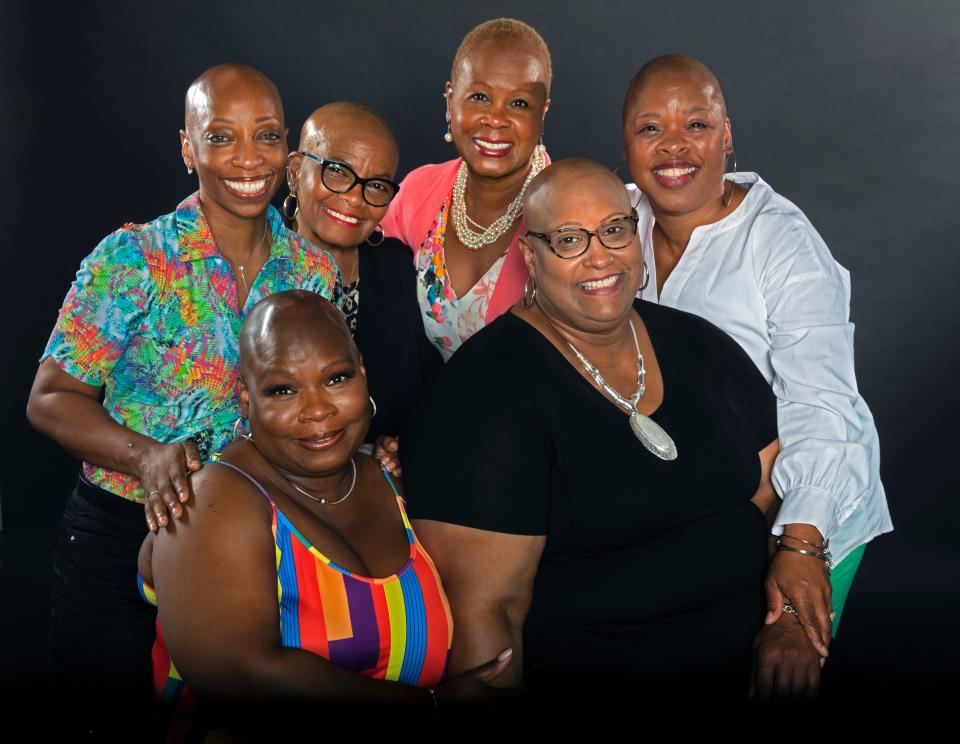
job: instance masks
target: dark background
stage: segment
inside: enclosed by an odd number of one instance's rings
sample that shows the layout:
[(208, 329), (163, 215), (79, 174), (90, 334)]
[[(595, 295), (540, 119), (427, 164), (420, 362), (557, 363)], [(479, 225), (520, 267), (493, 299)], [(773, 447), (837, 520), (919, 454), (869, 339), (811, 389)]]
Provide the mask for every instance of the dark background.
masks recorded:
[(235, 0), (229, 3), (85, 4), (34, 3), (32, 11), (5, 5), (0, 29), (3, 105), (0, 128), (4, 169), (4, 374), (0, 557), (0, 685), (25, 689), (45, 683), (43, 658), (52, 538), (77, 466), (61, 449), (30, 430), (23, 413), (35, 366), (78, 263), (104, 235), (127, 221), (142, 222), (171, 211), (196, 185), (184, 172), (178, 142), (184, 90), (197, 73), (221, 61), (245, 62), (264, 71), (282, 91), (293, 148), (302, 119), (321, 103), (345, 99), (371, 104), (394, 126), (401, 148), (400, 172), (453, 157), (445, 142), (441, 93), (457, 43), (474, 24), (503, 14), (520, 18), (539, 29), (553, 52), (554, 82), (545, 138), (553, 158), (584, 155), (614, 167), (622, 162), (619, 119), (623, 92), (635, 69), (652, 56), (675, 51), (699, 57), (715, 71), (726, 91), (740, 170), (754, 170), (804, 210), (836, 256), (851, 272), (859, 385), (877, 420), (883, 452), (882, 473), (897, 531), (871, 544), (853, 589), (835, 652), (836, 663), (870, 689), (943, 689), (958, 661), (954, 628), (960, 606), (957, 490), (947, 473), (954, 463), (958, 321), (953, 294), (960, 263), (956, 249), (960, 151), (960, 5), (953, 2), (728, 3), (606, 2), (489, 2), (469, 7), (440, 2), (268, 3)]

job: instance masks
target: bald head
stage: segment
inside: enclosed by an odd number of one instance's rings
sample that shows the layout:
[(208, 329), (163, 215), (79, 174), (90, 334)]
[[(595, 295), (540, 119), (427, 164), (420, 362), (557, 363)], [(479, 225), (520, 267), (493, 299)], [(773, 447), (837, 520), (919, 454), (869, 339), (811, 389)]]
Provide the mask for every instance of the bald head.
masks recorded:
[(606, 167), (592, 160), (581, 158), (572, 158), (555, 162), (549, 167), (544, 169), (529, 185), (524, 200), (524, 221), (531, 230), (544, 231), (554, 229), (559, 215), (566, 217), (569, 213), (576, 213), (581, 203), (592, 202), (603, 205), (609, 212), (620, 211), (629, 215), (632, 209), (627, 190), (622, 181)]
[(286, 291), (268, 296), (256, 304), (245, 320), (240, 335), (240, 372), (246, 377), (254, 365), (274, 358), (279, 348), (291, 343), (307, 343), (319, 337), (337, 336), (341, 339), (354, 359), (358, 358), (357, 350), (343, 316), (334, 304), (313, 292), (299, 289)]
[(511, 18), (497, 18), (482, 23), (473, 28), (462, 40), (455, 54), (451, 69), (450, 80), (455, 83), (461, 72), (461, 67), (482, 48), (491, 47), (497, 50), (505, 49), (527, 52), (537, 59), (542, 66), (546, 91), (549, 96), (552, 77), (552, 60), (547, 44), (535, 29), (522, 21)]
[(654, 85), (678, 88), (694, 88), (703, 93), (707, 99), (719, 103), (722, 116), (726, 117), (726, 103), (719, 83), (712, 71), (699, 61), (693, 58), (680, 55), (665, 55), (650, 60), (640, 68), (631, 81), (624, 100), (623, 119), (625, 123), (632, 112), (634, 103), (647, 89)]
[(193, 134), (199, 126), (204, 126), (209, 118), (215, 101), (233, 100), (252, 97), (270, 99), (274, 105), (277, 117), (283, 124), (283, 108), (279, 92), (274, 84), (262, 73), (249, 66), (237, 64), (221, 64), (207, 70), (192, 82), (187, 91), (185, 98), (185, 131), (189, 134)]
[(332, 142), (344, 135), (350, 135), (355, 138), (372, 136), (379, 139), (396, 160), (397, 146), (394, 135), (384, 119), (373, 110), (359, 103), (343, 101), (326, 104), (316, 109), (305, 122), (301, 130), (299, 150), (330, 153)]

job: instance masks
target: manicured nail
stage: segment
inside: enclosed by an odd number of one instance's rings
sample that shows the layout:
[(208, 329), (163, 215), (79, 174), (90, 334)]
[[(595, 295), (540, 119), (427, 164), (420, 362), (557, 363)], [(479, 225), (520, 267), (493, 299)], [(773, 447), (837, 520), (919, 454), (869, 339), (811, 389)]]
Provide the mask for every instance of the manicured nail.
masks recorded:
[(502, 662), (506, 660), (511, 657), (513, 652), (512, 648), (508, 648), (499, 654), (497, 658), (497, 662)]

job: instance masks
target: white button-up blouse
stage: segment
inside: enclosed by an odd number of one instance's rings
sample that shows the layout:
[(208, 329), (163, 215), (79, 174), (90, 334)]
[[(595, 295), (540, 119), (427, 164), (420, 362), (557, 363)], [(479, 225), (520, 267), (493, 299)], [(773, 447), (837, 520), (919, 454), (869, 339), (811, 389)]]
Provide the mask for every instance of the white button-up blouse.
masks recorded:
[(729, 177), (749, 189), (742, 203), (725, 219), (695, 229), (687, 247), (658, 296), (652, 236), (654, 219), (648, 200), (632, 185), (628, 186), (640, 217), (639, 232), (651, 279), (640, 297), (700, 315), (724, 330), (744, 348), (770, 384), (778, 399), (778, 429), (782, 449), (773, 469), (773, 484), (783, 500), (773, 531), (779, 535), (787, 523), (813, 524), (830, 542), (835, 562), (840, 562), (852, 549), (893, 528), (879, 474), (879, 441), (871, 413), (857, 391), (853, 347), (854, 325), (849, 322), (850, 274), (834, 260), (825, 243), (802, 212), (753, 173), (739, 173)]

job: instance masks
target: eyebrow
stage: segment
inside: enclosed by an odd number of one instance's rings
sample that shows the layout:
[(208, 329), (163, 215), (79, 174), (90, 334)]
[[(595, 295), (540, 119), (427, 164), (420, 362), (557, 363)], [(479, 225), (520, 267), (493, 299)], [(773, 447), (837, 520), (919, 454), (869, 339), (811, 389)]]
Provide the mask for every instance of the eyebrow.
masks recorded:
[[(683, 110), (683, 114), (687, 114), (702, 111), (712, 112), (712, 107), (706, 106), (692, 106)], [(634, 119), (649, 118), (659, 118), (662, 116), (657, 112), (645, 112), (634, 115)]]
[[(232, 125), (236, 123), (235, 120), (230, 119), (223, 117), (215, 117), (211, 119), (211, 124), (215, 122), (220, 122)], [(272, 120), (279, 121), (279, 118), (274, 115), (268, 115), (266, 116), (258, 117), (255, 121), (255, 123), (259, 123)]]
[[(633, 216), (629, 212), (625, 212), (621, 210), (610, 214), (600, 220), (597, 227), (617, 219), (620, 219)], [(544, 232), (555, 232), (567, 229), (586, 229), (581, 223), (575, 222), (568, 222)]]
[[(346, 158), (333, 154), (329, 156), (320, 155), (316, 153), (311, 153), (326, 160), (338, 162), (343, 164), (349, 167), (356, 172), (357, 170), (355, 166)], [(392, 180), (393, 176), (386, 171), (367, 177), (385, 180)]]

